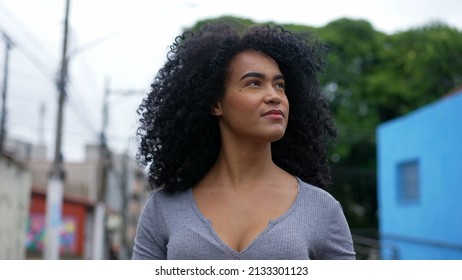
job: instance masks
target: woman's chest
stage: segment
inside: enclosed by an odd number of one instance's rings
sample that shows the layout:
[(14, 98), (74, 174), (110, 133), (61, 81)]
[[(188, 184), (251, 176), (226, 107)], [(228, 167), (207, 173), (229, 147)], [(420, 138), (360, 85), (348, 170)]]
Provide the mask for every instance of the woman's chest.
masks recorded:
[(217, 232), (210, 221), (204, 221), (199, 219), (201, 223), (191, 223), (187, 222), (177, 228), (171, 229), (167, 244), (167, 259), (300, 259), (309, 259), (319, 243), (312, 232), (308, 229), (304, 228), (302, 224), (289, 218), (276, 223), (271, 222), (253, 239), (241, 250), (236, 250), (228, 244)]

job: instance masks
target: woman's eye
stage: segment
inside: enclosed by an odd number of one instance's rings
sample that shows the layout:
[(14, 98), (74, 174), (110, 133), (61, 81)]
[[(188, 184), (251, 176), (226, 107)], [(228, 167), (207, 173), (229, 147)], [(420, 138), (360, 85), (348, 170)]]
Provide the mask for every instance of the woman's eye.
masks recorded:
[(248, 86), (255, 87), (255, 86), (259, 86), (261, 84), (257, 81), (250, 81), (248, 84)]
[(285, 89), (285, 83), (283, 82), (279, 82), (277, 83), (276, 83), (275, 87), (281, 89)]

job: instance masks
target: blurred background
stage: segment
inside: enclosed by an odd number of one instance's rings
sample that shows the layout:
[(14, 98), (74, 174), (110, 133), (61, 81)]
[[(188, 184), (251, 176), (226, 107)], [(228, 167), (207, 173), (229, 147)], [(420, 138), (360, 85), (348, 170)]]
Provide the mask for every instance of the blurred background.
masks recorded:
[(328, 66), (320, 78), (324, 93), (328, 99), (338, 127), (338, 138), (329, 155), (334, 181), (330, 191), (342, 204), (353, 234), (358, 259), (462, 259), (462, 205), (458, 202), (462, 196), (462, 69), (462, 2), (454, 0), (346, 1), (329, 0), (320, 2), (288, 0), (283, 2), (182, 0), (160, 1), (138, 0), (100, 1), (82, 0), (0, 0), (0, 78), (2, 91), (0, 153), (0, 259), (130, 259), (136, 225), (147, 194), (144, 189), (145, 173), (135, 162), (136, 146), (137, 107), (146, 93), (155, 74), (165, 61), (167, 52), (176, 35), (187, 29), (196, 29), (207, 22), (225, 20), (246, 26), (258, 23), (279, 24), (292, 31), (314, 33), (329, 47)]

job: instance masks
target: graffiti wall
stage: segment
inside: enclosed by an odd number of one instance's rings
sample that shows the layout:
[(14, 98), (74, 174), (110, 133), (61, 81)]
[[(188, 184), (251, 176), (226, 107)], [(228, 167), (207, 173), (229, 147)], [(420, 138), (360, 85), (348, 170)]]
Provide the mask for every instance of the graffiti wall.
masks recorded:
[[(85, 220), (89, 206), (80, 202), (73, 201), (65, 198), (63, 202), (61, 227), (60, 236), (60, 255), (69, 258), (76, 258), (78, 259), (83, 257), (83, 252), (85, 233)], [(38, 192), (37, 190), (33, 190), (29, 216), (27, 224), (27, 236), (25, 244), (28, 252), (35, 256), (40, 256), (44, 249), (45, 235), (45, 212), (46, 198), (45, 193)]]
[[(44, 248), (45, 236), (45, 215), (42, 213), (31, 213), (28, 220), (27, 230), (26, 245), (27, 250), (34, 252), (42, 252)], [(77, 235), (76, 231), (77, 227), (77, 218), (70, 216), (64, 216), (62, 222), (60, 237), (60, 253), (65, 254), (77, 255)]]

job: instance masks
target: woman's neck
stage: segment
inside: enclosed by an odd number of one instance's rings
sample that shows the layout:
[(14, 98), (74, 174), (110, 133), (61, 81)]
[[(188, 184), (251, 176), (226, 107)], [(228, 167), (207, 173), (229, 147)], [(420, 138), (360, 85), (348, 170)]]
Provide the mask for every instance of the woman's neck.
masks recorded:
[(272, 162), (271, 146), (269, 143), (264, 145), (256, 145), (252, 146), (248, 145), (237, 146), (237, 145), (231, 147), (223, 145), (218, 156), (217, 160), (208, 174), (224, 185), (235, 188), (244, 187), (248, 188), (248, 186), (257, 185), (277, 174), (276, 173), (282, 171)]

